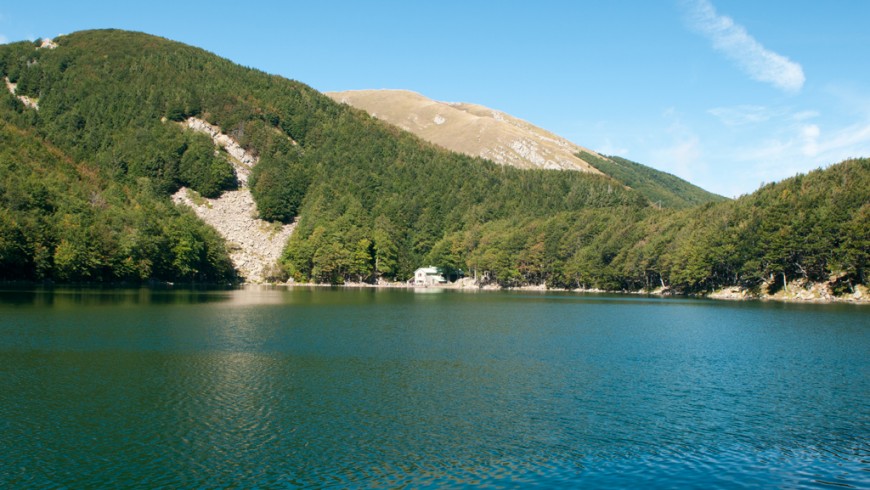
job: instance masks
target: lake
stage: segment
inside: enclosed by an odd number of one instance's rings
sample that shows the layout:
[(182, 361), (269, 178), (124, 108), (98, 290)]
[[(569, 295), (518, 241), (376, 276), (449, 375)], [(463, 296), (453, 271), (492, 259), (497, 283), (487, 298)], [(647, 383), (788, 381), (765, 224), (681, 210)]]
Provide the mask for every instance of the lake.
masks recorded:
[(229, 487), (582, 487), (705, 488), (778, 487), (797, 488), (870, 487), (870, 308), (850, 305), (805, 305), (559, 293), (479, 292), (265, 287), (223, 291), (98, 290), (0, 291), (0, 488)]

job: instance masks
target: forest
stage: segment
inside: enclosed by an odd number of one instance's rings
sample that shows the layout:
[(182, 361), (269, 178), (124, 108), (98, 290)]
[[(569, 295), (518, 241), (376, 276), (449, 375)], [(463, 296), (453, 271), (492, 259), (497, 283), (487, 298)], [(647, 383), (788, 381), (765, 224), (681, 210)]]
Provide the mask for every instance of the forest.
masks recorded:
[(178, 122), (195, 115), (219, 127), (260, 158), (249, 183), (261, 219), (297, 223), (274, 279), (333, 283), (407, 280), (418, 266), (434, 264), (455, 276), (463, 274), (508, 287), (542, 283), (552, 287), (634, 290), (664, 287), (681, 292), (702, 292), (729, 285), (787, 287), (791, 280), (829, 281), (842, 292), (867, 281), (867, 258), (870, 242), (870, 159), (854, 159), (770, 185), (732, 201), (703, 192), (674, 177), (617, 157), (583, 156), (606, 175), (546, 170), (521, 170), (445, 151), (347, 106), (336, 103), (302, 83), (242, 67), (200, 49), (140, 33), (104, 29), (57, 37), (58, 49), (40, 49), (38, 41), (0, 45), (0, 76), (17, 85), (16, 94), (38, 99), (39, 109), (27, 108), (7, 90), (0, 97), (0, 280), (115, 283), (157, 281), (230, 283), (237, 280), (222, 239), (188, 210), (173, 205), (168, 196), (184, 185), (210, 198), (237, 186), (227, 155), (203, 135), (184, 130)]

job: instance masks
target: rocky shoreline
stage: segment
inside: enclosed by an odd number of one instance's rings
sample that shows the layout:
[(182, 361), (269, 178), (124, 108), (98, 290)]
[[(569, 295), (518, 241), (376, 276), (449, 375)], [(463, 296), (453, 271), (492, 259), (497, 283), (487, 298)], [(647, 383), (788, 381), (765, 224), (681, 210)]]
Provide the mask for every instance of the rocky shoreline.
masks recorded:
[(444, 285), (419, 286), (404, 282), (348, 283), (338, 285), (314, 283), (275, 283), (274, 286), (307, 287), (369, 288), (378, 289), (406, 289), (435, 291), (440, 290), (483, 291), (511, 291), (562, 292), (582, 294), (617, 294), (637, 296), (676, 297), (690, 297), (729, 301), (755, 301), (809, 304), (832, 304), (837, 303), (866, 305), (870, 304), (870, 290), (862, 285), (855, 286), (855, 292), (847, 295), (836, 296), (830, 293), (825, 284), (813, 283), (808, 287), (793, 287), (789, 292), (781, 291), (774, 294), (756, 294), (742, 288), (734, 287), (725, 288), (706, 294), (684, 294), (661, 288), (650, 291), (613, 291), (590, 288), (569, 289), (565, 288), (549, 288), (544, 285), (533, 285), (504, 288), (494, 284), (482, 285), (468, 279)]
[(794, 287), (789, 290), (781, 290), (775, 293), (754, 293), (743, 288), (734, 287), (724, 288), (711, 293), (706, 296), (712, 299), (734, 301), (773, 301), (793, 303), (811, 303), (826, 304), (837, 303), (870, 304), (870, 291), (862, 285), (856, 285), (853, 293), (838, 296), (831, 293), (827, 285), (819, 283), (813, 283), (806, 287)]

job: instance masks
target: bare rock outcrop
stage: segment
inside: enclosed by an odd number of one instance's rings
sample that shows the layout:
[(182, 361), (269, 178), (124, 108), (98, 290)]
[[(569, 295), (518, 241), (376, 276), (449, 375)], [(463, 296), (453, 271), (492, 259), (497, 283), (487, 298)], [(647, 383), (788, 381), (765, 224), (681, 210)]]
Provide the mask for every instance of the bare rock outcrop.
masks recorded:
[(50, 38), (45, 38), (43, 39), (42, 39), (41, 43), (38, 49), (55, 49), (59, 46)]
[(39, 111), (38, 100), (37, 99), (22, 95), (17, 95), (17, 84), (10, 81), (8, 77), (4, 77), (7, 88), (11, 94), (17, 97), (25, 106), (33, 109)]
[[(23, 95), (17, 95), (17, 83), (12, 83), (8, 77), (4, 77), (7, 88), (11, 94), (17, 98), (27, 107), (39, 111), (39, 103), (38, 99)], [(42, 40), (41, 45), (36, 49), (55, 49), (59, 46), (51, 39), (47, 38)], [(37, 62), (35, 61), (28, 61), (28, 67)]]

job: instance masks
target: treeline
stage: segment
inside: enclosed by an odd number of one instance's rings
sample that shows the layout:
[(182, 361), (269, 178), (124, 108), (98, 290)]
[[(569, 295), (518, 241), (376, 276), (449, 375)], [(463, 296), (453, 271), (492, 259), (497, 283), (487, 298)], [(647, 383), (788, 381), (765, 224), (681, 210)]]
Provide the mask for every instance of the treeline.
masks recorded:
[[(867, 282), (868, 219), (868, 160), (855, 160), (769, 186), (739, 200), (711, 203), (710, 193), (635, 163), (615, 158), (593, 163), (613, 177), (570, 172), (516, 169), (444, 151), (352, 108), (338, 104), (303, 84), (238, 66), (202, 50), (147, 35), (120, 31), (87, 31), (57, 38), (59, 49), (37, 49), (32, 42), (0, 46), (0, 75), (17, 84), (20, 93), (39, 99), (39, 111), (26, 109), (8, 93), (1, 98), (6, 130), (44, 148), (39, 156), (21, 157), (11, 144), (0, 157), (4, 185), (2, 266), (0, 278), (48, 277), (60, 280), (115, 280), (120, 278), (225, 279), (230, 276), (225, 245), (192, 215), (174, 208), (167, 196), (184, 184), (210, 197), (235, 186), (227, 156), (204, 136), (183, 130), (179, 122), (194, 115), (217, 125), (260, 158), (249, 182), (261, 218), (284, 222), (299, 219), (281, 263), (285, 277), (322, 282), (406, 280), (417, 267), (430, 264), (505, 286), (532, 284), (614, 290), (665, 287), (688, 292), (728, 285), (786, 284), (793, 279), (826, 280), (833, 275), (841, 287)], [(27, 165), (44, 166), (46, 174), (60, 172), (47, 190), (22, 184), (30, 178)], [(42, 193), (70, 205), (31, 205)]]
[(659, 207), (678, 209), (683, 209), (713, 202), (720, 202), (727, 199), (711, 193), (671, 174), (666, 173), (617, 156), (608, 156), (604, 158), (585, 152), (581, 152), (576, 155), (597, 169), (621, 182), (645, 196), (649, 201)]
[(735, 201), (717, 203), (680, 211), (619, 208), (562, 213), (542, 219), (496, 221), (445, 236), (431, 251), (428, 261), (448, 269), (460, 267), (506, 287), (545, 283), (551, 287), (623, 290), (666, 288), (681, 292), (703, 292), (726, 286), (784, 288), (793, 280), (832, 282), (836, 292), (849, 292), (855, 284), (867, 284), (870, 239), (870, 159), (856, 159), (767, 186)]
[[(855, 284), (867, 284), (870, 243), (870, 159), (856, 159), (773, 184), (737, 200), (704, 205), (686, 210), (670, 210), (614, 203), (608, 206), (586, 206), (574, 211), (553, 210), (536, 217), (518, 212), (493, 219), (476, 219), (472, 210), (454, 219), (428, 221), (426, 213), (412, 215), (422, 224), (441, 222), (444, 228), (426, 230), (418, 235), (406, 233), (396, 222), (403, 214), (380, 213), (383, 203), (366, 208), (358, 196), (373, 195), (360, 188), (307, 203), (301, 224), (292, 238), (285, 255), (285, 267), (296, 279), (322, 282), (371, 281), (379, 277), (405, 279), (413, 267), (432, 264), (452, 275), (465, 274), (506, 287), (541, 284), (552, 287), (631, 290), (664, 288), (683, 293), (709, 291), (731, 285), (758, 291), (764, 284), (773, 290), (785, 287), (792, 281), (831, 282), (836, 293), (850, 292)], [(433, 242), (422, 244), (414, 238), (439, 237)], [(413, 212), (416, 204), (410, 201), (405, 212)], [(443, 215), (456, 208), (446, 207)]]

